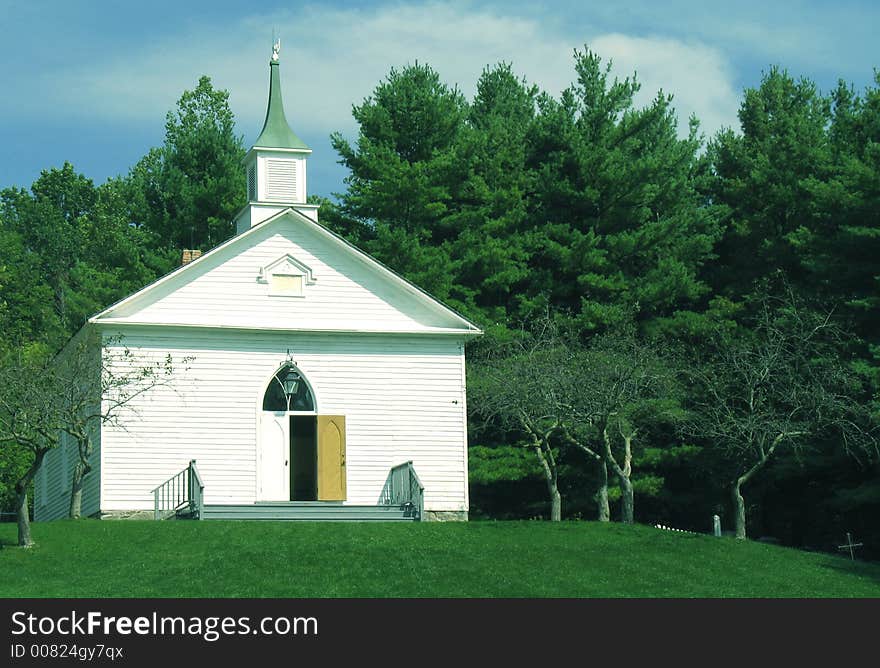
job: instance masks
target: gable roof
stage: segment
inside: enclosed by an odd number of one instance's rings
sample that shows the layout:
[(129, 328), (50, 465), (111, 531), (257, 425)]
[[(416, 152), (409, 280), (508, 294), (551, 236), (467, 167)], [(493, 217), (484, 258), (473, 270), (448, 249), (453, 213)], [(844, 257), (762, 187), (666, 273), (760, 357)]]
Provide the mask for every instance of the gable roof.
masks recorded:
[[(238, 246), (244, 252), (253, 236), (290, 221), (303, 226), (316, 233), (334, 248), (357, 259), (369, 272), (406, 293), (422, 306), (454, 323), (453, 327), (426, 327), (412, 333), (428, 333), (470, 335), (478, 335), (482, 333), (479, 327), (457, 312), (324, 226), (305, 216), (294, 208), (287, 208), (268, 219), (233, 237), (190, 262), (177, 268), (134, 293), (118, 301), (88, 319), (90, 323), (125, 324), (159, 324), (155, 322), (140, 322), (130, 319), (123, 320), (114, 317), (115, 312), (160, 294), (164, 287), (172, 281), (178, 282), (178, 286), (170, 288), (172, 293), (187, 285), (202, 273), (202, 268), (209, 266), (220, 253), (235, 253)], [(362, 329), (333, 329), (323, 331), (366, 331)], [(293, 331), (309, 328), (290, 326), (282, 328)]]

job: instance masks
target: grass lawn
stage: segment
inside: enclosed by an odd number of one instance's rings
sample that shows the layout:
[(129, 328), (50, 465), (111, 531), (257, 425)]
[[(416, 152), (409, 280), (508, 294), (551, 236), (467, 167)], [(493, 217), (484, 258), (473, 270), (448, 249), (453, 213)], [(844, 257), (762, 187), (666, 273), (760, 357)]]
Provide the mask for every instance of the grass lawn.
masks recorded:
[(0, 597), (880, 597), (880, 565), (751, 542), (667, 532), (650, 527), (588, 522), (488, 522), (420, 524), (146, 521), (80, 520), (33, 524), (36, 547), (26, 550), (14, 547), (16, 525), (0, 523)]

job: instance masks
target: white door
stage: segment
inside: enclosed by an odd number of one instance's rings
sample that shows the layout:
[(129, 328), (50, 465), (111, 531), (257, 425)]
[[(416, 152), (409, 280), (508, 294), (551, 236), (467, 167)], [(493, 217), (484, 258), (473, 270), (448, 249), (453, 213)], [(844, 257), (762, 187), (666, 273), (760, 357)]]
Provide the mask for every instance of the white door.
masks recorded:
[(284, 413), (274, 413), (263, 410), (261, 422), (259, 494), (258, 501), (289, 501), (289, 442), (288, 427), (289, 417)]

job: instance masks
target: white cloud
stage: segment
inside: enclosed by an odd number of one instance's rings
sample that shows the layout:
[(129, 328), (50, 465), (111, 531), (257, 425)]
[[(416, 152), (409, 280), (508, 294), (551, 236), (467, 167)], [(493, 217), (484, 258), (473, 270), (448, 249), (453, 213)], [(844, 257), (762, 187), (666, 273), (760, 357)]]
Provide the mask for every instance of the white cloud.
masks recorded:
[(600, 36), (592, 42), (592, 48), (602, 56), (613, 61), (613, 73), (622, 78), (635, 72), (642, 87), (636, 99), (639, 104), (647, 104), (661, 90), (674, 95), (673, 105), (678, 111), (680, 129), (686, 128), (689, 116), (693, 113), (700, 119), (702, 131), (709, 136), (722, 126), (737, 126), (738, 95), (732, 86), (733, 74), (725, 58), (716, 49), (700, 43), (689, 43), (656, 37), (644, 38), (615, 34)]
[(240, 20), (225, 26), (193, 27), (188, 34), (137, 48), (112, 61), (82, 64), (50, 74), (45, 89), (55, 90), (67, 112), (129, 122), (159, 124), (184, 89), (192, 88), (201, 74), (210, 74), (216, 86), (230, 90), (230, 103), (247, 141), (259, 132), (265, 108), (270, 32), (273, 25), (283, 37), (282, 67), (286, 113), (295, 130), (309, 143), (337, 129), (352, 134), (351, 104), (360, 102), (393, 67), (417, 61), (431, 64), (449, 84), (457, 84), (467, 96), (472, 95), (479, 72), (487, 65), (503, 60), (512, 62), (515, 71), (555, 95), (573, 80), (572, 51), (586, 42), (604, 58), (613, 58), (616, 72), (623, 77), (636, 69), (643, 86), (640, 101), (648, 102), (660, 87), (673, 95), (683, 131), (692, 112), (701, 119), (706, 134), (735, 122), (738, 103), (728, 63), (722, 53), (704, 43), (611, 34), (587, 36), (579, 40), (537, 21), (464, 5), (431, 3), (420, 5), (393, 5), (370, 9), (325, 9), (319, 7)]

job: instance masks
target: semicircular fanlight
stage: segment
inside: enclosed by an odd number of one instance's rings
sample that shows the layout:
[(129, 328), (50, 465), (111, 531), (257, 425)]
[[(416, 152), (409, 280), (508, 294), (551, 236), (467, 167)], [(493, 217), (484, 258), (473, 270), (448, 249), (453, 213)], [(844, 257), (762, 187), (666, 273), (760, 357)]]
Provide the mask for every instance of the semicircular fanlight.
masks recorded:
[(293, 411), (314, 411), (314, 399), (308, 384), (296, 367), (290, 364), (285, 364), (275, 374), (269, 384), (264, 395), (262, 408), (266, 411), (280, 412)]

